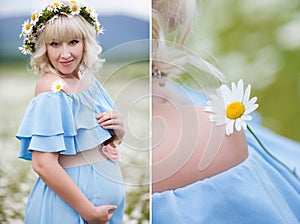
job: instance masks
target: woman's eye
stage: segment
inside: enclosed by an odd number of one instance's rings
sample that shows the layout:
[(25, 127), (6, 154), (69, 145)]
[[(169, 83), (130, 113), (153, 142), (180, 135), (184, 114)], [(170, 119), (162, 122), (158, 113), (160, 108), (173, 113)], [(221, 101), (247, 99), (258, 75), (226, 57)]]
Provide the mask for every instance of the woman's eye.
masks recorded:
[(49, 44), (53, 47), (56, 47), (60, 44), (56, 42), (52, 42)]
[(80, 42), (77, 40), (73, 40), (71, 41), (70, 42), (71, 45), (75, 45)]

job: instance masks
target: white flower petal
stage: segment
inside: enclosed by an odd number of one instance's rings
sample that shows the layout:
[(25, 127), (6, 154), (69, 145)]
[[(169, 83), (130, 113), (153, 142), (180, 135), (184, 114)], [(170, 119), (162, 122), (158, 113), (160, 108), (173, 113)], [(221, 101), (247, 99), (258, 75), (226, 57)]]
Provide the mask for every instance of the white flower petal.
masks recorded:
[(241, 78), (238, 82), (236, 92), (234, 95), (235, 95), (235, 101), (240, 102), (244, 101), (243, 100), (244, 94), (243, 80)]
[(205, 112), (212, 112), (212, 110), (211, 106), (205, 106), (204, 109)]
[(257, 100), (257, 97), (254, 97), (250, 99), (250, 100), (243, 105), (247, 108), (248, 108), (255, 104)]
[(250, 114), (251, 113), (257, 109), (259, 105), (257, 104), (255, 104), (245, 110), (244, 115)]
[(216, 126), (221, 126), (225, 124), (226, 124), (226, 119), (224, 119), (222, 120), (216, 121)]
[(241, 117), (243, 120), (248, 121), (252, 120), (252, 116), (250, 115), (242, 115)]
[(222, 122), (226, 120), (226, 118), (225, 114), (214, 114), (210, 115), (210, 120), (214, 122)]
[(242, 130), (241, 129), (241, 123), (242, 119), (240, 118), (238, 118), (235, 122), (235, 129), (238, 131)]
[(241, 124), (244, 130), (245, 129), (247, 128), (247, 123), (245, 121), (241, 119)]
[(217, 113), (225, 113), (225, 107), (223, 103), (223, 102), (221, 103), (213, 103), (211, 107), (212, 111), (212, 112)]
[(225, 106), (232, 102), (232, 94), (230, 90), (227, 86), (223, 85), (219, 88), (219, 89), (221, 93), (222, 99), (225, 105)]
[(229, 135), (233, 133), (234, 120), (230, 120), (230, 121), (231, 122), (227, 123), (226, 128), (226, 134)]
[(248, 102), (250, 97), (251, 88), (251, 85), (249, 84), (246, 89), (244, 95), (243, 102), (242, 102), (245, 106)]
[(233, 81), (231, 84), (231, 91), (233, 95), (235, 95), (237, 90), (237, 86), (236, 85)]

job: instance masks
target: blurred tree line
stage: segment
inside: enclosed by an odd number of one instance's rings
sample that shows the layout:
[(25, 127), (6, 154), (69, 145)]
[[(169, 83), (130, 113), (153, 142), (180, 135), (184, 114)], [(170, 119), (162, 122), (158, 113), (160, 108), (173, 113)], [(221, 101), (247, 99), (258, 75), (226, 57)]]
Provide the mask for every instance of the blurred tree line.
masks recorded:
[(258, 96), (258, 102), (260, 106), (258, 110), (262, 117), (262, 123), (278, 133), (298, 141), (300, 141), (300, 80), (299, 72), (300, 51), (300, 0), (295, 0), (203, 0), (199, 2), (198, 20), (194, 25), (193, 32), (189, 41), (191, 48), (203, 57), (212, 59), (214, 64), (218, 66), (225, 74), (228, 81), (237, 81), (242, 77), (245, 83), (251, 83), (253, 91), (251, 96)]

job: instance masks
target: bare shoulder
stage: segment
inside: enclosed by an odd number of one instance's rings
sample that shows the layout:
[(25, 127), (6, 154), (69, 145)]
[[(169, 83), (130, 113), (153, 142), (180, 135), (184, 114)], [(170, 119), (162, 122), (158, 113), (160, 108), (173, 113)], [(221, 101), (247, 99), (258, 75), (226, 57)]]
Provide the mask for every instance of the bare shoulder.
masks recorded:
[(51, 87), (54, 81), (59, 80), (63, 81), (63, 79), (59, 77), (58, 76), (51, 73), (45, 73), (44, 75), (40, 76), (40, 77), (37, 82), (35, 87), (35, 91), (34, 96), (36, 96), (44, 92), (51, 92)]

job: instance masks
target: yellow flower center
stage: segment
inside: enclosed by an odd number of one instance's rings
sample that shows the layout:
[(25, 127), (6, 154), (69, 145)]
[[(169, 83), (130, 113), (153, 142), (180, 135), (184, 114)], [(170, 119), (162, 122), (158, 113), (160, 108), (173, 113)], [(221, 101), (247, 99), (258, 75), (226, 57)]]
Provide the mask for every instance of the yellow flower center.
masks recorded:
[(55, 88), (56, 90), (60, 90), (61, 89), (61, 85), (59, 84), (57, 84)]
[(99, 25), (95, 25), (95, 30), (98, 31), (99, 31)]
[(60, 6), (60, 3), (56, 1), (56, 2), (53, 3), (53, 5), (57, 7)]
[(74, 0), (69, 1), (73, 4), (77, 4), (77, 2), (78, 1)]
[(25, 26), (25, 29), (28, 30), (29, 30), (31, 26), (29, 26), (31, 25), (27, 23)]
[(240, 118), (243, 114), (245, 110), (245, 108), (243, 104), (239, 102), (233, 102), (227, 106), (226, 111), (226, 116), (231, 119), (235, 119)]
[(24, 48), (24, 50), (29, 50), (30, 48), (30, 46), (29, 45), (25, 45)]
[(74, 6), (72, 6), (71, 10), (74, 12), (76, 12), (78, 8), (75, 4)]
[(87, 12), (90, 14), (93, 12), (92, 9), (88, 9)]
[(36, 14), (34, 12), (31, 16), (31, 19), (34, 21), (36, 18)]

